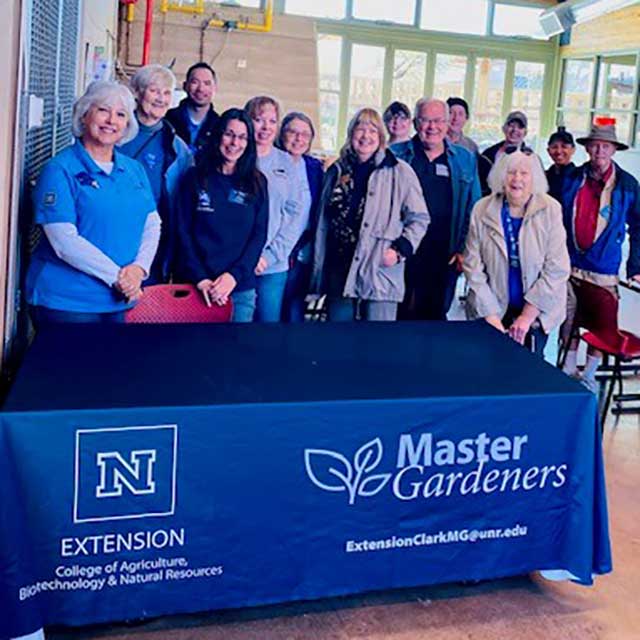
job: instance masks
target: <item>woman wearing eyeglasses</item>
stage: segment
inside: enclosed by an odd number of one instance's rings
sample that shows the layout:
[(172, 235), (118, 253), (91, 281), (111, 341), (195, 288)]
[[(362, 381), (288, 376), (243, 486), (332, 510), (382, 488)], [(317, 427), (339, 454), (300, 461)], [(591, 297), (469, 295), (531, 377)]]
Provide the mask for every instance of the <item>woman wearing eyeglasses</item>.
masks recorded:
[(181, 188), (181, 196), (178, 207), (177, 242), (177, 279), (195, 283), (208, 304), (224, 305), (230, 297), (233, 302), (233, 322), (252, 322), (256, 304), (256, 277), (254, 271), (266, 240), (269, 202), (265, 177), (256, 169), (256, 148), (252, 121), (242, 109), (228, 109), (219, 119), (214, 130), (211, 160), (189, 171)]
[(411, 113), (407, 105), (398, 101), (394, 101), (386, 108), (383, 114), (383, 120), (389, 135), (388, 145), (405, 142), (409, 140), (411, 136)]
[(289, 259), (289, 267), (282, 308), (282, 320), (286, 322), (304, 322), (305, 298), (308, 292), (311, 264), (312, 239), (317, 221), (316, 211), (323, 178), (323, 164), (317, 159), (308, 154), (316, 133), (311, 120), (305, 113), (292, 112), (283, 117), (277, 146), (290, 155), (298, 175), (297, 180), (302, 186), (300, 193), (301, 217), (300, 223), (304, 231), (294, 247)]
[(566, 314), (567, 284), (570, 268), (561, 208), (557, 201), (547, 194), (548, 184), (539, 158), (532, 152), (518, 151), (501, 156), (487, 178), (492, 193), (479, 200), (472, 211), (463, 264), (464, 272), (469, 284), (467, 300), (467, 316), (471, 319), (481, 318), (520, 344), (524, 344), (542, 356), (549, 332), (562, 322)]

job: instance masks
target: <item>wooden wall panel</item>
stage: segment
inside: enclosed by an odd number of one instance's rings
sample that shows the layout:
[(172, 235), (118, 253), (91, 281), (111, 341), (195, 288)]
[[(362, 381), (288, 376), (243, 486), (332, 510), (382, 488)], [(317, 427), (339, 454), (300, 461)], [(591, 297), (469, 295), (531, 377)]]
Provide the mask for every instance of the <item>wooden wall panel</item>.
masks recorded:
[(586, 23), (575, 26), (572, 30), (570, 45), (560, 48), (562, 56), (573, 56), (587, 54), (640, 49), (640, 4), (622, 10), (611, 13)]

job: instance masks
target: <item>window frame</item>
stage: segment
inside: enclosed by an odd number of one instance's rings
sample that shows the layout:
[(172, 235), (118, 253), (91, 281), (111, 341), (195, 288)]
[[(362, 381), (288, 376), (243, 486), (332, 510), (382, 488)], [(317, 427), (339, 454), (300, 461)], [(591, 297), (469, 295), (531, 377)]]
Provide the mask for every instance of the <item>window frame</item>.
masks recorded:
[[(568, 55), (561, 59), (560, 64), (557, 98), (555, 102), (555, 123), (559, 124), (564, 121), (564, 112), (575, 112), (577, 109), (565, 108), (562, 103), (563, 99), (563, 88), (566, 70), (567, 61), (591, 61), (594, 65), (594, 73), (591, 81), (589, 105), (587, 112), (591, 123), (596, 116), (603, 115), (614, 117), (621, 115), (629, 115), (631, 119), (627, 136), (620, 139), (632, 148), (640, 148), (640, 136), (635, 132), (640, 131), (640, 52), (636, 50), (628, 50), (601, 52), (596, 54)], [(629, 109), (611, 109), (598, 106), (598, 91), (604, 64), (611, 58), (617, 58), (622, 56), (635, 56), (635, 70), (632, 101), (633, 107)]]

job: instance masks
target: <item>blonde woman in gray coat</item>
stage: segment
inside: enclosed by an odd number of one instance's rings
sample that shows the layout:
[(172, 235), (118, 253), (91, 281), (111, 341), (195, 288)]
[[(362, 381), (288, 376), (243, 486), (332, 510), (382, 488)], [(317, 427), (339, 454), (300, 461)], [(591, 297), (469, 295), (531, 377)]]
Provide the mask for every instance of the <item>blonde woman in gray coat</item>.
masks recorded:
[(463, 265), (469, 288), (467, 299), (467, 316), (471, 319), (482, 318), (497, 329), (542, 355), (549, 332), (564, 320), (566, 311), (567, 284), (570, 268), (561, 208), (558, 202), (546, 194), (548, 187), (540, 160), (530, 149), (503, 155), (489, 174), (490, 194), (477, 202), (472, 212)]
[(410, 165), (394, 156), (385, 146), (385, 130), (381, 117), (375, 110), (366, 108), (359, 111), (349, 124), (347, 141), (338, 159), (325, 174), (319, 205), (319, 215), (314, 247), (311, 293), (326, 294), (329, 321), (350, 321), (354, 320), (391, 321), (396, 320), (397, 306), (404, 296), (404, 262), (416, 250), (428, 227), (429, 215), (418, 179)]

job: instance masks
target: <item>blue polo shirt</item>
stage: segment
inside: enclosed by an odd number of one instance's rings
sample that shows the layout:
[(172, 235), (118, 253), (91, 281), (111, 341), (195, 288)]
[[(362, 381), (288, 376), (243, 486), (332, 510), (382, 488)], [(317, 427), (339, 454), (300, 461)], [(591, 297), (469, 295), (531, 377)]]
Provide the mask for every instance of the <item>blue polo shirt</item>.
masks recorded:
[[(121, 267), (133, 262), (137, 255), (147, 217), (156, 207), (145, 170), (139, 162), (128, 157), (115, 150), (113, 171), (109, 175), (99, 167), (77, 139), (75, 144), (64, 150), (47, 163), (39, 179), (33, 194), (35, 222), (42, 225), (53, 223), (71, 223), (76, 226), (80, 235), (99, 249)], [(32, 258), (27, 275), (26, 288), (27, 300), (31, 304), (58, 310), (99, 313), (120, 311), (131, 306), (120, 294), (100, 280), (76, 269), (56, 256), (44, 235)]]

